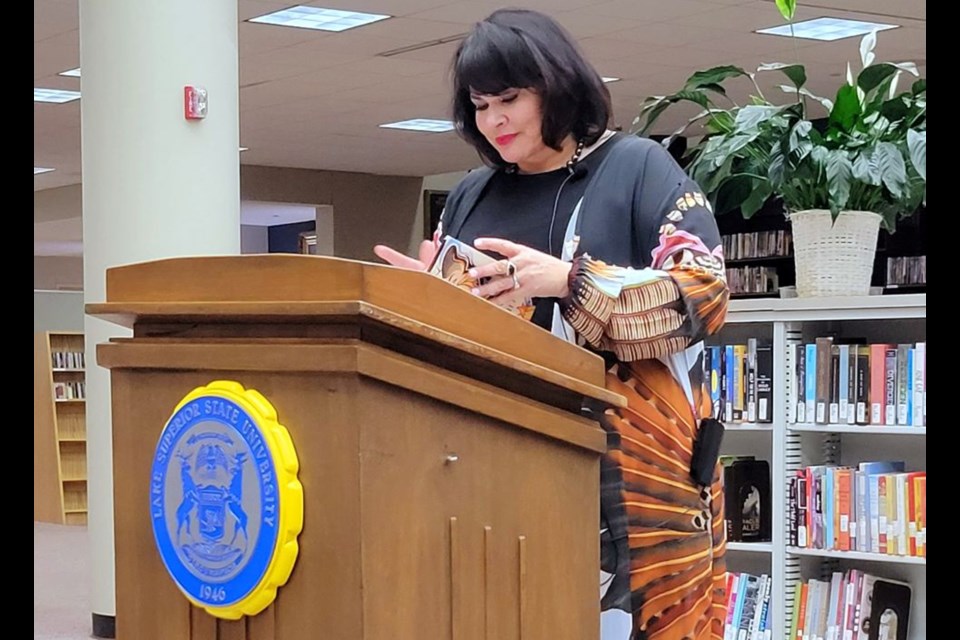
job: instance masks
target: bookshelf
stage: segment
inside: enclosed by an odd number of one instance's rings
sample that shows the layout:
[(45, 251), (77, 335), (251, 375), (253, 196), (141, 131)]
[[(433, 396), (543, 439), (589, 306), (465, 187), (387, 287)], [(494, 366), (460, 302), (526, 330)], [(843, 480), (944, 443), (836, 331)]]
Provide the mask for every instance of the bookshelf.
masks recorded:
[(76, 332), (41, 332), (35, 334), (34, 397), (34, 505), (35, 521), (74, 525), (85, 525), (87, 521), (86, 444), (84, 334)]
[(726, 429), (721, 454), (753, 455), (770, 463), (772, 504), (772, 540), (768, 543), (729, 543), (727, 547), (727, 570), (770, 575), (772, 580), (771, 617), (772, 639), (786, 638), (792, 616), (794, 588), (803, 580), (829, 578), (832, 572), (856, 568), (888, 579), (908, 581), (913, 589), (907, 640), (920, 640), (926, 637), (926, 558), (789, 546), (788, 495), (789, 479), (797, 469), (816, 464), (852, 465), (865, 460), (904, 460), (908, 470), (926, 470), (926, 427), (916, 426), (895, 426), (828, 424), (798, 424), (787, 418), (787, 402), (792, 402), (791, 369), (788, 363), (789, 345), (809, 343), (819, 336), (861, 337), (870, 342), (912, 343), (925, 341), (926, 294), (920, 293), (852, 298), (776, 298), (732, 300), (724, 329), (707, 344), (745, 343), (751, 337), (773, 344), (774, 361), (773, 400), (774, 420), (771, 425), (733, 424)]

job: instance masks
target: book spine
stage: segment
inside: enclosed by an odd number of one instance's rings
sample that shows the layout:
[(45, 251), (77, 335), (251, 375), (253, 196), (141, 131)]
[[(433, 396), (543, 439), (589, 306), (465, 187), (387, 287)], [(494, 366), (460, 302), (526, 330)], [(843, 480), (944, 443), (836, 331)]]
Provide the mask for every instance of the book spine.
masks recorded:
[(885, 354), (884, 377), (884, 399), (885, 405), (884, 414), (885, 424), (889, 426), (895, 426), (897, 423), (897, 350), (896, 346), (889, 346), (886, 350)]
[(856, 415), (855, 422), (859, 425), (866, 425), (870, 424), (870, 401), (869, 397), (870, 381), (870, 347), (866, 345), (857, 346), (856, 371)]
[(870, 419), (869, 424), (874, 425), (885, 425), (885, 360), (886, 344), (871, 344), (869, 364), (870, 370), (869, 400), (870, 404)]
[(774, 383), (773, 360), (773, 350), (772, 345), (758, 345), (756, 354), (757, 372), (756, 382), (757, 402), (757, 410), (756, 421), (760, 423), (769, 423), (773, 422), (774, 409), (773, 402), (774, 395), (773, 390)]
[(758, 342), (756, 338), (748, 338), (745, 357), (746, 397), (746, 420), (751, 423), (756, 423), (758, 420), (758, 410), (757, 403), (758, 399), (757, 378), (757, 354)]
[(831, 357), (832, 337), (817, 337), (815, 344), (816, 372), (814, 381), (815, 387), (815, 423), (820, 424), (828, 424), (829, 412), (828, 414), (831, 392), (831, 382), (832, 362)]
[(915, 346), (913, 374), (913, 412), (911, 418), (911, 424), (914, 426), (925, 426), (925, 417), (923, 409), (924, 405), (925, 384), (925, 342), (918, 342)]
[(909, 355), (911, 345), (907, 344), (898, 344), (896, 351), (896, 423), (899, 427), (908, 425), (908, 403)]
[(828, 408), (828, 420), (830, 424), (839, 424), (841, 421), (840, 411), (841, 389), (841, 380), (840, 345), (831, 345), (831, 352), (830, 394)]
[(816, 411), (817, 373), (817, 347), (815, 343), (805, 344), (805, 389), (806, 411), (806, 423), (815, 423)]

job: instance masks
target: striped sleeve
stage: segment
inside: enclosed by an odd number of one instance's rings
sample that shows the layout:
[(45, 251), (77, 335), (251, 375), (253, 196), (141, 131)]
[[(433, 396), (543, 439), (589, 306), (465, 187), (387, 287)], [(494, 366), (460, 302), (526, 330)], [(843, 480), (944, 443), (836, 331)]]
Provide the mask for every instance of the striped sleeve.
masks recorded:
[[(710, 205), (698, 190), (681, 194), (664, 215), (657, 241), (651, 252), (652, 267), (639, 269), (609, 265), (584, 254), (575, 258), (570, 277), (570, 294), (560, 303), (564, 318), (592, 347), (611, 352), (626, 362), (662, 356), (678, 352), (720, 329), (724, 322), (729, 296), (725, 278), (722, 250)], [(716, 242), (710, 249), (701, 235)]]

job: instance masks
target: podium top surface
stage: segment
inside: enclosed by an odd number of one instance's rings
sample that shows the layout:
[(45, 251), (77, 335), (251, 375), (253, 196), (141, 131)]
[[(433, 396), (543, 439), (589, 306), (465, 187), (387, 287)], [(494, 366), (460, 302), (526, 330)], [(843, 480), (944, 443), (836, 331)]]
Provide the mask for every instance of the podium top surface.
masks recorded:
[(234, 324), (264, 323), (333, 324), (364, 320), (475, 355), (540, 370), (595, 389), (590, 395), (610, 404), (622, 405), (622, 397), (605, 391), (603, 359), (434, 276), (392, 266), (338, 258), (292, 254), (261, 254), (172, 258), (108, 268), (106, 275), (106, 303), (87, 303), (86, 313), (131, 329), (140, 323), (169, 324), (185, 323)]

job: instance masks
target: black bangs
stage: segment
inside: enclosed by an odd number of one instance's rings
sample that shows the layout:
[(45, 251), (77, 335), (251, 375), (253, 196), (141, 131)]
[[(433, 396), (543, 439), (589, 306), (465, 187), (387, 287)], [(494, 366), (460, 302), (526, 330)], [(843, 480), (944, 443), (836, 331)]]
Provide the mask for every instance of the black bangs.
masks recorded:
[(534, 55), (518, 33), (508, 28), (488, 23), (481, 23), (475, 32), (464, 41), (454, 68), (455, 92), (474, 93), (496, 95), (509, 88), (531, 88), (540, 92), (544, 87), (544, 79), (536, 64)]

